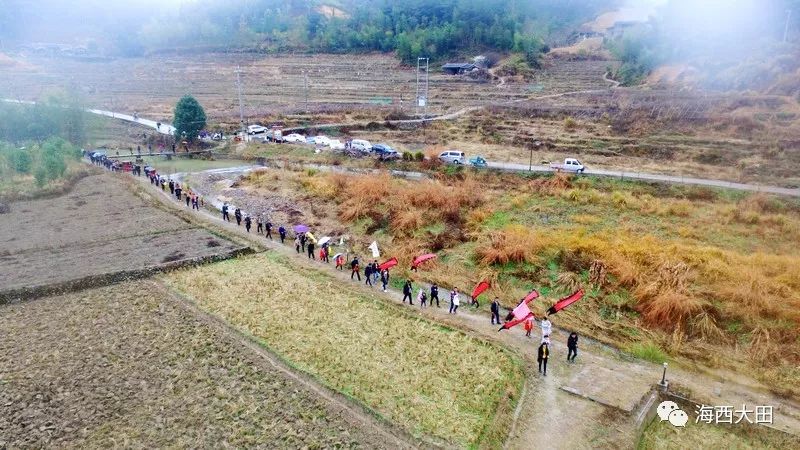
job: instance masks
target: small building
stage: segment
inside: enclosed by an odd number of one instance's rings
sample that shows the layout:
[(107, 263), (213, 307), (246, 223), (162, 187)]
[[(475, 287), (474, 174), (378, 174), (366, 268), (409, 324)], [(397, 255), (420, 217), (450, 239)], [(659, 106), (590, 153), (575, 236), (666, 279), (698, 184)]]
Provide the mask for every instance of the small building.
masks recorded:
[(447, 63), (442, 66), (442, 71), (447, 74), (454, 75), (462, 74), (470, 71), (476, 68), (476, 65), (471, 63)]

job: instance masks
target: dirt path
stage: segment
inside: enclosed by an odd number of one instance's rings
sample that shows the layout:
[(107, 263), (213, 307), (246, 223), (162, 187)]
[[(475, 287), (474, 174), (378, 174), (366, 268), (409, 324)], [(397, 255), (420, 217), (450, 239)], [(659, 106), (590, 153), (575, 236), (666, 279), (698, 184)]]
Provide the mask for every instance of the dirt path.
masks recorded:
[[(631, 447), (635, 441), (636, 431), (631, 413), (660, 380), (662, 366), (628, 357), (617, 350), (585, 337), (581, 338), (580, 354), (575, 364), (565, 363), (567, 331), (554, 327), (551, 359), (547, 377), (541, 377), (536, 370), (535, 361), (538, 338), (526, 338), (520, 329), (498, 332), (484, 313), (475, 311), (466, 306), (456, 315), (448, 315), (447, 304), (440, 308), (414, 308), (421, 316), (460, 328), (474, 335), (499, 342), (521, 355), (526, 362), (526, 396), (519, 409), (519, 416), (506, 445), (510, 449), (550, 446), (561, 448)], [(777, 397), (765, 386), (745, 376), (736, 374), (702, 372), (671, 366), (668, 377), (671, 382), (690, 389), (694, 400), (712, 405), (773, 405), (775, 409), (775, 428), (800, 435), (800, 405), (793, 401)], [(295, 253), (293, 248), (267, 239), (221, 219), (214, 211), (202, 210), (196, 217), (239, 236), (291, 257), (298, 264), (319, 269), (322, 264)], [(394, 291), (383, 293), (360, 284), (353, 287), (373, 295), (379, 295), (387, 301), (401, 302), (401, 293)], [(344, 283), (351, 283), (348, 273), (336, 271), (330, 266), (329, 275)], [(183, 208), (163, 192), (158, 199), (176, 209)], [(567, 388), (581, 395), (569, 393)], [(144, 178), (139, 183), (148, 183)]]

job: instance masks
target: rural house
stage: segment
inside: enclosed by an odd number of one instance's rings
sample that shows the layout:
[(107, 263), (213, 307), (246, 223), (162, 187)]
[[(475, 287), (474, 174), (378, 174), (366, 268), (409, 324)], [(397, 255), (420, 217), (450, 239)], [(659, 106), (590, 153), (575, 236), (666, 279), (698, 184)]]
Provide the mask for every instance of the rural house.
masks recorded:
[(462, 74), (470, 71), (476, 68), (475, 64), (469, 63), (447, 63), (442, 66), (442, 71), (447, 74), (453, 75)]

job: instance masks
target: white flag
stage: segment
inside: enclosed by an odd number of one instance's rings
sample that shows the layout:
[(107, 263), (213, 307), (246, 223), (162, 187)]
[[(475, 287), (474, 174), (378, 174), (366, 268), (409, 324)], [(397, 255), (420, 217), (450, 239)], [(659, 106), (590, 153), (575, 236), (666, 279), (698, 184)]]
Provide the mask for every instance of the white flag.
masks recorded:
[(376, 258), (380, 257), (380, 255), (377, 242), (376, 241), (372, 241), (374, 242), (368, 247), (372, 252), (373, 257)]

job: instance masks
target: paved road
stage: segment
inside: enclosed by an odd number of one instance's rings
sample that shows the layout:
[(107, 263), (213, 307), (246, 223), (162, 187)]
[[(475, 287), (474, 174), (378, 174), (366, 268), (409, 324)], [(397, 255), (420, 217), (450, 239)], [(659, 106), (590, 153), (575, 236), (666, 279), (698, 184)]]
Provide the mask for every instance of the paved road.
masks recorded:
[[(672, 184), (681, 184), (705, 186), (755, 192), (762, 192), (780, 195), (800, 197), (800, 188), (785, 188), (773, 186), (739, 183), (720, 180), (627, 171), (618, 171), (598, 169), (594, 169), (585, 171), (586, 175), (610, 177), (625, 179), (661, 182)], [(163, 134), (172, 135), (175, 129), (172, 125), (163, 123), (157, 129), (157, 123), (151, 120), (139, 118), (135, 118), (131, 115), (122, 114), (109, 111), (94, 109), (87, 109), (87, 112), (135, 123), (152, 128)], [(494, 169), (518, 172), (554, 172), (550, 167), (539, 165), (530, 166), (522, 164), (489, 162), (489, 167)], [(480, 109), (480, 105), (465, 108), (449, 114), (423, 119), (417, 119), (388, 121), (392, 124), (410, 124), (442, 120), (451, 120), (461, 115)], [(351, 124), (325, 124), (303, 127), (288, 128), (284, 131), (294, 131), (309, 128), (318, 128), (348, 126), (355, 126)], [(536, 99), (552, 98), (590, 92), (603, 92), (601, 91), (575, 91), (536, 97)], [(6, 102), (25, 104), (35, 104), (35, 102), (10, 99), (2, 99)]]
[[(785, 188), (773, 186), (741, 183), (732, 182), (721, 180), (705, 179), (690, 177), (667, 175), (638, 172), (595, 169), (587, 169), (584, 174), (589, 175), (618, 178), (623, 179), (662, 182), (672, 184), (681, 184), (705, 186), (755, 192), (762, 192), (796, 197), (800, 196), (800, 189)], [(551, 167), (539, 165), (528, 166), (523, 164), (488, 162), (488, 166), (494, 169), (518, 172), (533, 172), (546, 173), (555, 172)]]

